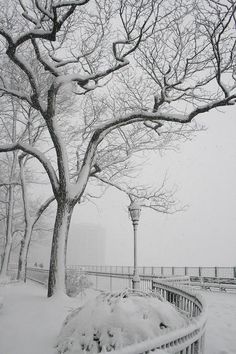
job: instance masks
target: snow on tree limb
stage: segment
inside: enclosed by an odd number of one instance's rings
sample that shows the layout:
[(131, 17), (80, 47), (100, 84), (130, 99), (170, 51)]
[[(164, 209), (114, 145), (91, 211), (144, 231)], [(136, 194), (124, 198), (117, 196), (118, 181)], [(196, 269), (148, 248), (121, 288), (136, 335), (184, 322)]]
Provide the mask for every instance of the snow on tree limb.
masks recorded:
[(55, 196), (52, 196), (48, 198), (45, 202), (41, 204), (40, 208), (39, 208), (35, 217), (35, 219), (33, 223), (33, 225), (35, 225), (41, 216), (44, 212), (55, 199)]
[(59, 184), (57, 176), (55, 171), (50, 161), (46, 158), (44, 154), (34, 147), (31, 146), (26, 144), (17, 142), (18, 143), (10, 144), (0, 145), (0, 152), (3, 152), (20, 150), (24, 152), (33, 156), (39, 160), (44, 167), (52, 184), (52, 187), (56, 195), (57, 195)]
[(198, 107), (188, 114), (174, 114), (141, 111), (132, 113), (124, 117), (120, 117), (114, 120), (104, 124), (99, 127), (94, 133), (90, 141), (85, 157), (83, 165), (81, 171), (90, 168), (92, 165), (96, 150), (98, 146), (108, 133), (109, 133), (113, 130), (121, 127), (140, 122), (152, 122), (163, 121), (179, 123), (188, 123), (192, 121), (196, 116), (200, 114), (205, 113), (214, 108), (221, 107), (228, 105), (234, 105), (236, 102), (236, 93), (226, 98), (216, 101), (212, 102), (201, 107)]

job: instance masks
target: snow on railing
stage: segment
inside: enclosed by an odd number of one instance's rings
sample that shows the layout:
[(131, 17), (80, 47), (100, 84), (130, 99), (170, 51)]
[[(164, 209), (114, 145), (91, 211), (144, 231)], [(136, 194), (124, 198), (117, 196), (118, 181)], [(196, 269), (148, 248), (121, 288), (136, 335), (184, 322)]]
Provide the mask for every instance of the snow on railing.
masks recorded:
[[(226, 291), (236, 291), (236, 267), (138, 267), (139, 275), (142, 283), (140, 283), (142, 290), (149, 290), (151, 285), (151, 281), (156, 278), (161, 279), (175, 279), (175, 282), (179, 282), (183, 284), (195, 286), (204, 289)], [(89, 274), (96, 276), (96, 284), (97, 282), (97, 277), (110, 277), (110, 291), (114, 290), (112, 287), (112, 279), (118, 278), (123, 279), (124, 286), (131, 287), (133, 274), (133, 267), (127, 266), (97, 266), (87, 265), (83, 266), (77, 265), (71, 265), (66, 268), (75, 270), (82, 269)]]
[[(142, 267), (137, 267), (139, 275), (143, 275), (168, 276), (181, 276), (188, 275), (191, 277), (195, 277), (199, 278), (204, 277), (209, 278), (232, 279), (236, 279), (236, 267), (186, 267), (188, 266), (182, 267), (175, 267), (171, 266), (167, 267), (159, 266), (161, 267), (147, 266)], [(87, 271), (91, 271), (113, 273), (126, 273), (133, 274), (134, 270), (132, 266), (120, 266), (100, 265), (102, 266), (94, 265), (72, 265), (69, 267), (73, 267), (75, 269), (79, 267)]]
[(29, 279), (44, 285), (46, 285), (48, 281), (49, 270), (44, 269), (40, 268), (27, 267), (27, 279)]

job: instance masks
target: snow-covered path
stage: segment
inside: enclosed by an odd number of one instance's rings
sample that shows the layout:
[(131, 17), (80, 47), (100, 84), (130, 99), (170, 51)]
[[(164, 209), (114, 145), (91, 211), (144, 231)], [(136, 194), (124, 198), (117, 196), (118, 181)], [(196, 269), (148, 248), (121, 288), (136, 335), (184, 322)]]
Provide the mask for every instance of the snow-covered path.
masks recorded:
[[(46, 298), (46, 290), (39, 285), (33, 283), (23, 284), (19, 284), (15, 283), (4, 287), (0, 287), (0, 294), (4, 299), (4, 303), (2, 308), (0, 308), (0, 354), (55, 354), (53, 347), (57, 336), (61, 328), (62, 322), (71, 309), (80, 306), (85, 299), (57, 299), (52, 300)], [(203, 294), (208, 304), (208, 311), (209, 311), (206, 341), (206, 354), (236, 354), (236, 294), (209, 292), (203, 292)], [(91, 291), (86, 298), (94, 296), (95, 293)]]
[(46, 290), (42, 286), (33, 283), (23, 284), (14, 283), (0, 288), (0, 294), (3, 298), (3, 305), (0, 311), (0, 354), (51, 354), (55, 353), (54, 346), (55, 340), (61, 328), (63, 322), (67, 314), (73, 309), (81, 305), (81, 300), (67, 298), (51, 300), (46, 298)]
[(208, 307), (208, 318), (206, 338), (206, 354), (236, 354), (236, 293), (232, 293), (212, 292), (204, 291), (202, 293), (206, 300)]

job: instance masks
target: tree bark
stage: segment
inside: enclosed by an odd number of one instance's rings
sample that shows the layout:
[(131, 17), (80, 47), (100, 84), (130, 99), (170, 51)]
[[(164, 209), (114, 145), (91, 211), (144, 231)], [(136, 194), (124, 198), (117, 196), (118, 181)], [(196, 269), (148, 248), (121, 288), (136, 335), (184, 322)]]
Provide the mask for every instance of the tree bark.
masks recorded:
[(59, 200), (57, 204), (57, 210), (55, 222), (52, 242), (50, 262), (49, 276), (48, 285), (48, 298), (59, 293), (65, 294), (66, 288), (65, 284), (66, 268), (66, 256), (67, 242), (70, 223), (74, 205), (71, 201)]
[(24, 236), (21, 242), (19, 257), (18, 261), (18, 265), (17, 280), (23, 280), (25, 283), (26, 281), (26, 276), (27, 260), (28, 252), (32, 234), (33, 228), (33, 227), (32, 223), (28, 223), (26, 226)]
[[(14, 184), (11, 184), (14, 180), (16, 172), (17, 158), (17, 151), (13, 151), (13, 155), (12, 162), (9, 179), (9, 183), (10, 183), (9, 187), (7, 215), (6, 233), (6, 237), (4, 251), (2, 261), (0, 276), (2, 279), (7, 277), (7, 273), (8, 265), (10, 260), (10, 256), (12, 247), (13, 238), (12, 227), (13, 222), (14, 204)], [(16, 141), (16, 126), (17, 112), (13, 103), (12, 99), (11, 102), (13, 110), (13, 114), (12, 135), (11, 133), (12, 142), (15, 143)]]
[(0, 275), (0, 278), (6, 278), (7, 274), (7, 272), (12, 244), (13, 237), (12, 239), (12, 228), (13, 214), (14, 194), (14, 186), (10, 184), (9, 189), (8, 205), (7, 216), (7, 221), (6, 238), (4, 250)]
[(23, 202), (24, 208), (25, 230), (23, 238), (21, 242), (20, 250), (19, 254), (18, 265), (17, 279), (20, 280), (26, 281), (27, 264), (27, 260), (30, 243), (34, 227), (40, 217), (47, 208), (55, 198), (53, 196), (47, 199), (40, 207), (37, 211), (34, 216), (30, 216), (30, 210), (27, 185), (25, 177), (25, 164), (27, 161), (27, 157), (24, 161), (24, 154), (19, 157), (20, 172), (22, 192)]

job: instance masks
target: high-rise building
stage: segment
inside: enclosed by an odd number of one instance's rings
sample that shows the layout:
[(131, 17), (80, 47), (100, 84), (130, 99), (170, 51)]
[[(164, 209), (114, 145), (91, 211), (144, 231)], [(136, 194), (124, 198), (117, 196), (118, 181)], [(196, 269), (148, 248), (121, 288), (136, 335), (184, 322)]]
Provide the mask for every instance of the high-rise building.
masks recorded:
[(74, 264), (85, 265), (105, 265), (105, 252), (106, 244), (105, 231), (100, 225), (87, 223), (82, 223), (80, 224), (72, 224), (70, 228), (67, 252), (67, 264), (70, 265)]

